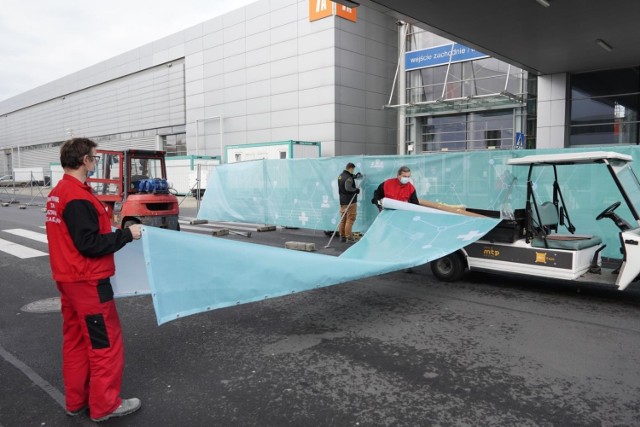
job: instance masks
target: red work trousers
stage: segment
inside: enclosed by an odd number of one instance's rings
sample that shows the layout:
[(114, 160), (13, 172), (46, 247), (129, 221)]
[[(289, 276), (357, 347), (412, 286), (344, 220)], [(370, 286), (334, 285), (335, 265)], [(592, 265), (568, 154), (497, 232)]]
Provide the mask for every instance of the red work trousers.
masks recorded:
[(61, 305), (63, 320), (63, 375), (65, 390), (66, 409), (70, 411), (75, 411), (88, 405), (92, 418), (100, 418), (113, 412), (121, 403), (120, 393), (124, 361), (124, 353), (121, 327), (113, 296), (113, 291), (108, 280), (81, 282), (56, 282), (61, 295)]
[(340, 237), (352, 238), (352, 227), (355, 222), (357, 214), (357, 206), (354, 202), (349, 205), (341, 205), (340, 207), (341, 221), (339, 225), (339, 233)]

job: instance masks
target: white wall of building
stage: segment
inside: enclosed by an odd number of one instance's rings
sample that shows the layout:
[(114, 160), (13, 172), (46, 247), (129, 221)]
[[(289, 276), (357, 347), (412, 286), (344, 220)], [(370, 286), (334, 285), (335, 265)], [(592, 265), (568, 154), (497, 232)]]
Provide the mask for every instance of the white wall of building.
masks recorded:
[(391, 89), (397, 54), (394, 19), (370, 9), (358, 8), (357, 23), (334, 17), (309, 22), (309, 0), (279, 0), (258, 2), (189, 29), (186, 38), (186, 78), (188, 151), (195, 154), (217, 155), (228, 145), (287, 140), (305, 140), (322, 141), (322, 156), (362, 153), (394, 153), (394, 116), (381, 110)]
[[(279, 0), (258, 2), (206, 22), (187, 31), (186, 56), (187, 135), (189, 152), (218, 156), (226, 145), (285, 140), (321, 140), (329, 145), (335, 138), (333, 104), (335, 95), (333, 46), (334, 40), (333, 18), (312, 22), (308, 22), (308, 1)], [(220, 141), (220, 118), (222, 118), (222, 145)]]

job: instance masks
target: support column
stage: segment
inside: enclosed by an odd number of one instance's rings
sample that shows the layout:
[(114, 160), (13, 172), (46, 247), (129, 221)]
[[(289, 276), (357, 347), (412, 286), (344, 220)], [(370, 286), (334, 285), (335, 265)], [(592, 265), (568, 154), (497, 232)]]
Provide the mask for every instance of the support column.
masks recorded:
[(568, 146), (567, 131), (570, 119), (567, 114), (570, 99), (569, 92), (569, 75), (566, 73), (558, 73), (538, 77), (537, 121), (536, 149), (555, 148), (564, 148)]
[[(398, 97), (397, 104), (402, 105), (406, 105), (406, 81), (405, 58), (406, 35), (408, 26), (405, 22), (398, 21), (398, 43), (399, 53), (398, 76)], [(398, 109), (397, 122), (397, 155), (406, 155), (406, 116), (404, 108), (403, 106)]]

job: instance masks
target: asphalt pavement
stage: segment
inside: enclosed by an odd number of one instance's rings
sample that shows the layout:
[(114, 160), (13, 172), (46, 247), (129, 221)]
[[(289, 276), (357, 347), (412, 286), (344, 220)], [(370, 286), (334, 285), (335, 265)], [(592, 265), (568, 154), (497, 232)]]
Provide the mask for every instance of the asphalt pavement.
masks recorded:
[[(620, 292), (603, 288), (475, 273), (466, 275), (463, 281), (451, 284), (436, 281), (427, 266), (273, 299), (216, 310), (157, 325), (150, 296), (118, 299), (125, 343), (124, 397), (139, 397), (144, 405), (139, 412), (100, 425), (129, 426), (616, 426), (640, 426), (640, 315), (640, 286), (633, 284), (628, 291)], [(62, 409), (61, 344), (61, 317), (56, 310), (29, 311), (24, 308), (36, 302), (43, 306), (57, 296), (46, 256), (21, 259), (0, 251), (0, 427), (94, 425), (87, 416), (67, 417)], [(46, 252), (47, 244), (7, 232), (18, 228), (43, 233), (43, 214), (37, 205), (20, 209), (14, 204), (0, 208), (0, 239)], [(329, 238), (317, 230), (280, 229), (269, 232), (217, 237), (282, 247), (285, 241), (313, 242), (322, 253), (339, 255), (348, 245), (335, 241), (325, 250)], [(191, 199), (182, 206), (183, 223), (196, 215)], [(202, 225), (198, 232), (210, 234), (211, 225)]]

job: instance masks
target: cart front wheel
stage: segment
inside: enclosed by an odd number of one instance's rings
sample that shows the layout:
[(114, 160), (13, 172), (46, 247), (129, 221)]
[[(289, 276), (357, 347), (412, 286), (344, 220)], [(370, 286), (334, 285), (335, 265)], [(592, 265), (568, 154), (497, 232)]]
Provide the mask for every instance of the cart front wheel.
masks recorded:
[(430, 262), (432, 272), (439, 280), (447, 282), (453, 282), (459, 280), (464, 273), (465, 269), (463, 260), (459, 253), (455, 252)]

